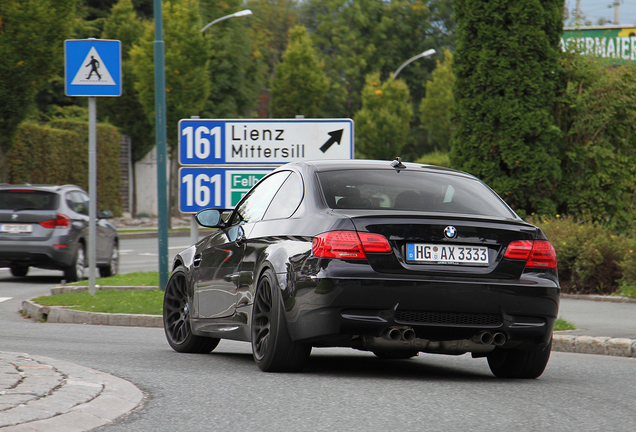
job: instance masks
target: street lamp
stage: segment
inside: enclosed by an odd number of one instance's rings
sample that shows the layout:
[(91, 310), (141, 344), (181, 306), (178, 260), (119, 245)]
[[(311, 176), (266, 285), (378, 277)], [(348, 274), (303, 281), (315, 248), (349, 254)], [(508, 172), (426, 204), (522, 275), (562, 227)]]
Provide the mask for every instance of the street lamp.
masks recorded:
[(402, 64), (396, 71), (393, 75), (393, 79), (395, 80), (400, 71), (407, 65), (419, 58), (430, 56), (436, 53), (435, 49), (430, 49), (428, 50), (423, 52), (413, 57)]
[(249, 16), (252, 15), (252, 11), (248, 9), (247, 10), (243, 10), (217, 19), (213, 21), (208, 24), (202, 29), (201, 28), (201, 33), (205, 32), (208, 28), (220, 22), (230, 18), (237, 17)]

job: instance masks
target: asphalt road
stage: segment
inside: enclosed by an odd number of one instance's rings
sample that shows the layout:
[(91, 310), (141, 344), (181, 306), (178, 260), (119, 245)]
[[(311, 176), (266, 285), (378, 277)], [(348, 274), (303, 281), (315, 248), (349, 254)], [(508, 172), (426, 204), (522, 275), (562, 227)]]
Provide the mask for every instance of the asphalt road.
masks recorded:
[[(636, 359), (580, 354), (554, 353), (545, 373), (539, 379), (526, 381), (498, 380), (492, 376), (484, 359), (473, 359), (468, 355), (454, 357), (428, 354), (406, 361), (379, 360), (370, 354), (349, 349), (315, 349), (306, 372), (298, 374), (265, 374), (253, 364), (249, 343), (223, 341), (213, 353), (205, 355), (178, 354), (169, 348), (161, 329), (35, 323), (16, 314), (22, 299), (48, 293), (49, 288), (60, 281), (62, 273), (34, 271), (32, 276), (22, 279), (11, 278), (6, 270), (0, 270), (0, 297), (11, 299), (0, 302), (0, 350), (43, 355), (88, 367), (127, 379), (147, 393), (147, 400), (144, 406), (114, 424), (98, 429), (109, 432), (258, 430), (263, 431), (363, 431), (376, 430), (427, 431), (461, 430), (466, 431), (530, 431), (545, 430), (568, 431), (632, 431), (634, 427), (634, 401), (636, 397)], [(128, 265), (145, 269), (156, 256), (149, 255), (157, 241), (136, 240), (131, 246), (122, 242), (122, 250), (132, 249), (121, 258)], [(178, 239), (186, 246), (188, 239)]]

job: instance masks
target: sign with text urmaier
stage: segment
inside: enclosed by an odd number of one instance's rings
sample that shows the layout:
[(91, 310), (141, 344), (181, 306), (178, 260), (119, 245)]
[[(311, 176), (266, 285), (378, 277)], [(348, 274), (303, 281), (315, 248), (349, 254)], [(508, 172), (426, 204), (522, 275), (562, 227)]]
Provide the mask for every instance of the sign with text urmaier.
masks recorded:
[(184, 119), (179, 121), (179, 161), (181, 165), (243, 165), (247, 164), (268, 165), (278, 165), (296, 161), (318, 159), (352, 159), (354, 155), (354, 128), (352, 119), (265, 119), (243, 120)]

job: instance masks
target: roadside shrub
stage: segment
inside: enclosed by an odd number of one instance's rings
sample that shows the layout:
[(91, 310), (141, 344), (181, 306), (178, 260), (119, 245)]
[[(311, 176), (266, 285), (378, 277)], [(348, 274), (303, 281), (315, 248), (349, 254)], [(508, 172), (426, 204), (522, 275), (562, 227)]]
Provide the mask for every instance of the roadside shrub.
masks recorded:
[(636, 281), (636, 258), (633, 253), (636, 248), (636, 241), (630, 236), (623, 234), (615, 234), (605, 226), (589, 222), (580, 222), (570, 217), (558, 217), (551, 219), (542, 219), (534, 217), (531, 222), (540, 227), (549, 238), (557, 253), (559, 279), (564, 293), (597, 294), (609, 295), (618, 292), (621, 285), (633, 285)]
[[(9, 183), (56, 184), (74, 184), (88, 190), (88, 127), (86, 122), (65, 120), (56, 120), (45, 125), (34, 123), (24, 122), (18, 128), (12, 148), (7, 154), (8, 168)], [(115, 216), (121, 215), (120, 172), (119, 149), (120, 133), (116, 127), (105, 124), (97, 124), (97, 201), (99, 210), (111, 210)]]

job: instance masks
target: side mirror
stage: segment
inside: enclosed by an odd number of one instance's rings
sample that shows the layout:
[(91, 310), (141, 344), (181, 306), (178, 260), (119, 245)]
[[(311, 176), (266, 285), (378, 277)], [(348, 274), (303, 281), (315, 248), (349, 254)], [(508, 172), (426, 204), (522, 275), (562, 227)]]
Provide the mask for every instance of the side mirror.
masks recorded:
[(225, 226), (223, 221), (221, 217), (222, 211), (215, 209), (204, 209), (197, 213), (195, 217), (199, 225), (210, 228)]
[(109, 219), (113, 217), (113, 215), (112, 211), (108, 210), (104, 210), (100, 212), (98, 212), (98, 219)]

